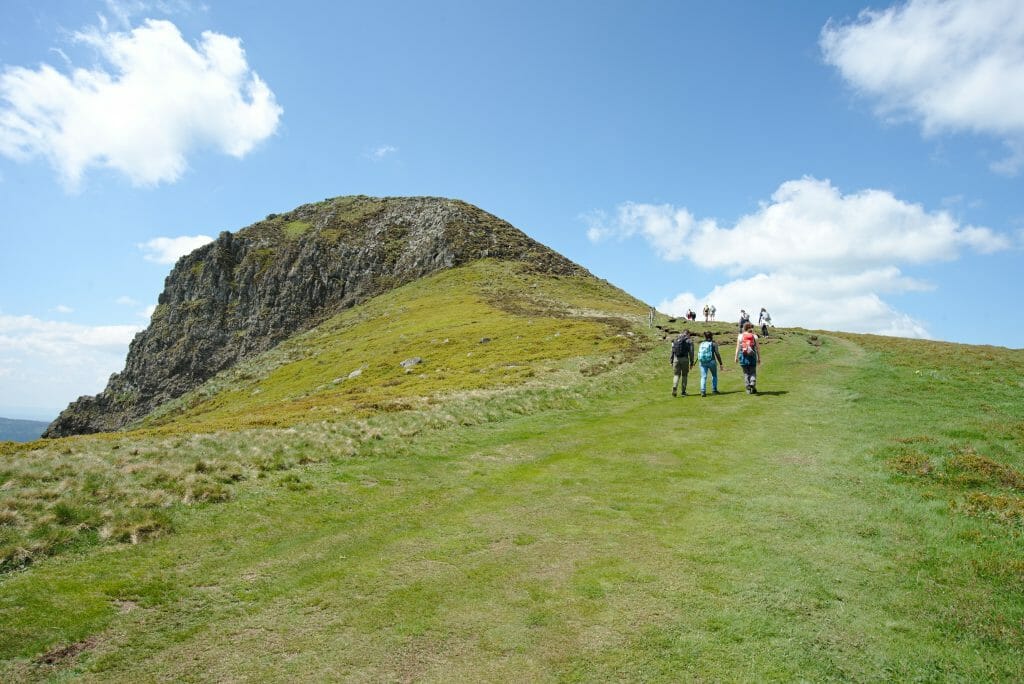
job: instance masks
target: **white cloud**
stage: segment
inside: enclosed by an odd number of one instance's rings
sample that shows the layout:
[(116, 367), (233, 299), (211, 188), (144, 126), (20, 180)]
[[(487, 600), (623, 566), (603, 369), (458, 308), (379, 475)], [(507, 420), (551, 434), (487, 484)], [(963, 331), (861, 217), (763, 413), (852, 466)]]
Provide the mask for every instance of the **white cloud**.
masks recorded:
[(382, 161), (387, 157), (392, 155), (398, 152), (398, 148), (390, 145), (383, 145), (370, 150), (364, 154), (365, 157), (373, 161)]
[(923, 324), (891, 308), (879, 295), (927, 290), (931, 285), (903, 275), (898, 265), (954, 260), (966, 248), (985, 254), (1011, 247), (1011, 241), (987, 228), (962, 224), (945, 211), (928, 212), (921, 205), (904, 202), (886, 191), (870, 190), (844, 195), (829, 182), (807, 177), (784, 183), (757, 212), (740, 218), (734, 226), (720, 226), (714, 219), (698, 220), (686, 208), (628, 202), (619, 207), (613, 220), (601, 212), (590, 213), (588, 235), (594, 241), (639, 236), (646, 240), (661, 258), (670, 261), (688, 259), (698, 266), (724, 269), (736, 279), (700, 297), (687, 292), (661, 302), (661, 310), (678, 315), (690, 308), (699, 312), (707, 302), (715, 304), (722, 318), (733, 318), (743, 308), (749, 311), (767, 307), (777, 322), (808, 327), (919, 336), (928, 335)]
[(175, 264), (179, 258), (212, 241), (211, 237), (203, 235), (183, 236), (175, 238), (158, 237), (138, 245), (139, 249), (143, 250), (145, 259), (156, 263), (167, 264)]
[(111, 374), (120, 370), (123, 366), (130, 341), (142, 329), (141, 325), (86, 326), (62, 322), (44, 320), (30, 316), (11, 316), (0, 313), (0, 366), (0, 394), (8, 406), (37, 406), (53, 407), (62, 406), (84, 394), (95, 394), (104, 388)]
[(1009, 157), (993, 165), (993, 169), (1003, 173), (1015, 173), (1024, 163), (1024, 4), (1017, 0), (914, 0), (883, 10), (864, 10), (854, 23), (829, 22), (821, 31), (820, 44), (825, 60), (836, 68), (855, 89), (879, 102), (878, 111), (883, 117), (918, 121), (927, 135), (945, 131), (966, 131), (994, 135), (1004, 140), (1010, 149)]
[(987, 228), (959, 224), (947, 211), (928, 212), (920, 205), (903, 202), (887, 191), (870, 190), (844, 195), (828, 181), (808, 177), (784, 183), (756, 213), (742, 217), (734, 227), (723, 227), (711, 219), (697, 221), (686, 208), (628, 202), (620, 206), (613, 221), (601, 212), (589, 214), (588, 236), (594, 241), (642, 236), (664, 260), (673, 261), (689, 258), (700, 265), (728, 268), (739, 274), (754, 269), (788, 269), (814, 272), (861, 269), (896, 262), (923, 263), (954, 259), (964, 246), (986, 254), (1009, 247), (1008, 240)]
[(66, 75), (46, 63), (35, 69), (7, 66), (0, 74), (0, 99), (6, 103), (0, 111), (0, 154), (20, 160), (42, 157), (51, 162), (68, 188), (77, 189), (86, 170), (92, 167), (110, 168), (124, 174), (136, 185), (148, 186), (177, 180), (187, 168), (186, 155), (198, 149), (212, 148), (240, 158), (275, 132), (282, 110), (268, 86), (249, 67), (239, 39), (207, 31), (195, 47), (186, 42), (174, 24), (160, 20), (148, 20), (126, 34), (101, 28), (75, 33), (75, 40), (95, 48), (109, 67), (79, 68)]
[(73, 313), (74, 309), (64, 304), (60, 304), (53, 308), (56, 313), (67, 314)]

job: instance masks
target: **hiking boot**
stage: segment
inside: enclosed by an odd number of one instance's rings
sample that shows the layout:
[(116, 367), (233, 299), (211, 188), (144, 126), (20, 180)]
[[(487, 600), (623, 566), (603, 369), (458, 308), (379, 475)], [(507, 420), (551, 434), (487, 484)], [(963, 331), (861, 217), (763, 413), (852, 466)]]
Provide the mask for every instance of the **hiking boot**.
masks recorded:
[(682, 397), (688, 396), (686, 392), (685, 391), (681, 391), (680, 394), (681, 398)]
[(721, 393), (716, 389), (717, 390), (713, 390), (712, 394), (717, 395)]
[(706, 397), (706, 392), (701, 392), (700, 395), (702, 398), (705, 397)]
[(675, 397), (677, 396), (677, 393), (675, 389), (673, 389), (672, 392), (672, 396)]
[(756, 387), (753, 386), (750, 388), (751, 394), (757, 394), (758, 392), (756, 388)]

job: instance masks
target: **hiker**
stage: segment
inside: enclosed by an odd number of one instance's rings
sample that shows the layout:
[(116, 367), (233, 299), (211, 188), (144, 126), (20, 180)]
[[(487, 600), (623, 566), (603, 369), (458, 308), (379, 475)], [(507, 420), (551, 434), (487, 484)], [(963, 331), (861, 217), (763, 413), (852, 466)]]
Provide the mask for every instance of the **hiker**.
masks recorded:
[(705, 323), (709, 322), (710, 313), (710, 309), (708, 305), (706, 304), (703, 308), (703, 314), (705, 319)]
[(750, 323), (750, 317), (745, 310), (741, 309), (740, 313), (739, 326), (739, 331), (741, 334), (744, 330), (746, 324)]
[(685, 330), (673, 343), (670, 362), (673, 368), (673, 374), (672, 396), (677, 396), (677, 385), (681, 396), (687, 396), (686, 389), (689, 370), (695, 365), (694, 349), (689, 330)]
[(713, 323), (715, 320), (716, 307), (714, 305), (710, 305), (710, 319)]
[(761, 362), (758, 339), (753, 331), (755, 326), (747, 320), (743, 330), (738, 336), (736, 347), (735, 360), (742, 368), (746, 390), (748, 394), (757, 394), (756, 383), (756, 375), (757, 367)]
[(712, 394), (719, 394), (718, 387), (718, 366), (725, 370), (718, 344), (714, 342), (712, 331), (704, 331), (704, 341), (700, 343), (697, 354), (701, 369), (700, 392), (701, 397), (706, 397), (706, 388), (708, 371), (712, 376)]
[(771, 323), (771, 316), (763, 306), (760, 311), (758, 324), (761, 328), (763, 338), (764, 337), (768, 337), (768, 328)]

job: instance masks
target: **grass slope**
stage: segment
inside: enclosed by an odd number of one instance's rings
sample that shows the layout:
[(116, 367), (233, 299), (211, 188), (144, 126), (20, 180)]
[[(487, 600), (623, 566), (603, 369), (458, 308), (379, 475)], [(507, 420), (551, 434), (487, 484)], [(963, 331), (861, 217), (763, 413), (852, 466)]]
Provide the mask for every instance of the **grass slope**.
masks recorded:
[(431, 407), (452, 407), (464, 398), (518, 386), (550, 388), (578, 382), (580, 375), (597, 375), (641, 353), (652, 341), (630, 330), (647, 308), (624, 292), (590, 276), (540, 276), (524, 264), (485, 260), (427, 277), (349, 310), (257, 358), (242, 363), (152, 414), (132, 432), (79, 437), (21, 445), (0, 443), (0, 572), (22, 567), (45, 555), (104, 543), (137, 542), (163, 534), (173, 528), (172, 508), (229, 500), (238, 484), (325, 459), (323, 446), (291, 434), (251, 436), (246, 429), (325, 423), (336, 441), (330, 453), (349, 454), (380, 432), (352, 419), (417, 409), (425, 416)]
[(290, 459), (291, 465), (232, 486), (233, 497), (221, 505), (168, 508), (176, 533), (145, 544), (104, 546), (61, 555), (0, 578), (0, 680), (395, 680), (438, 681), (777, 680), (1018, 681), (1024, 677), (1024, 543), (1024, 407), (1019, 400), (1024, 367), (1021, 351), (782, 330), (765, 345), (760, 397), (744, 395), (735, 365), (722, 375), (722, 396), (672, 399), (665, 345), (594, 377), (575, 375), (577, 382), (519, 384), (497, 391), (460, 394), (417, 411), (376, 413), (356, 421), (302, 423), (283, 430), (252, 430), (208, 436), (126, 435), (121, 449), (146, 449), (174, 439), (180, 452), (205, 453), (204, 470), (216, 472), (218, 458), (252, 449)]

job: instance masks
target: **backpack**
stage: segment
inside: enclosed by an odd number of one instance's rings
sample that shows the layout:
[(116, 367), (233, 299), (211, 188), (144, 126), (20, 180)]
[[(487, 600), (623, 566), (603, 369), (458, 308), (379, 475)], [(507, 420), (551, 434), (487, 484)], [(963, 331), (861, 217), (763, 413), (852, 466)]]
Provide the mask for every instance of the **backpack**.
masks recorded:
[(681, 336), (673, 342), (672, 351), (673, 356), (679, 359), (689, 356), (689, 347), (690, 337)]
[(702, 365), (708, 365), (714, 361), (714, 349), (712, 341), (705, 341), (700, 344), (698, 352), (698, 359)]
[(754, 355), (754, 349), (755, 337), (753, 333), (749, 332), (744, 332), (741, 337), (741, 352), (745, 355)]

